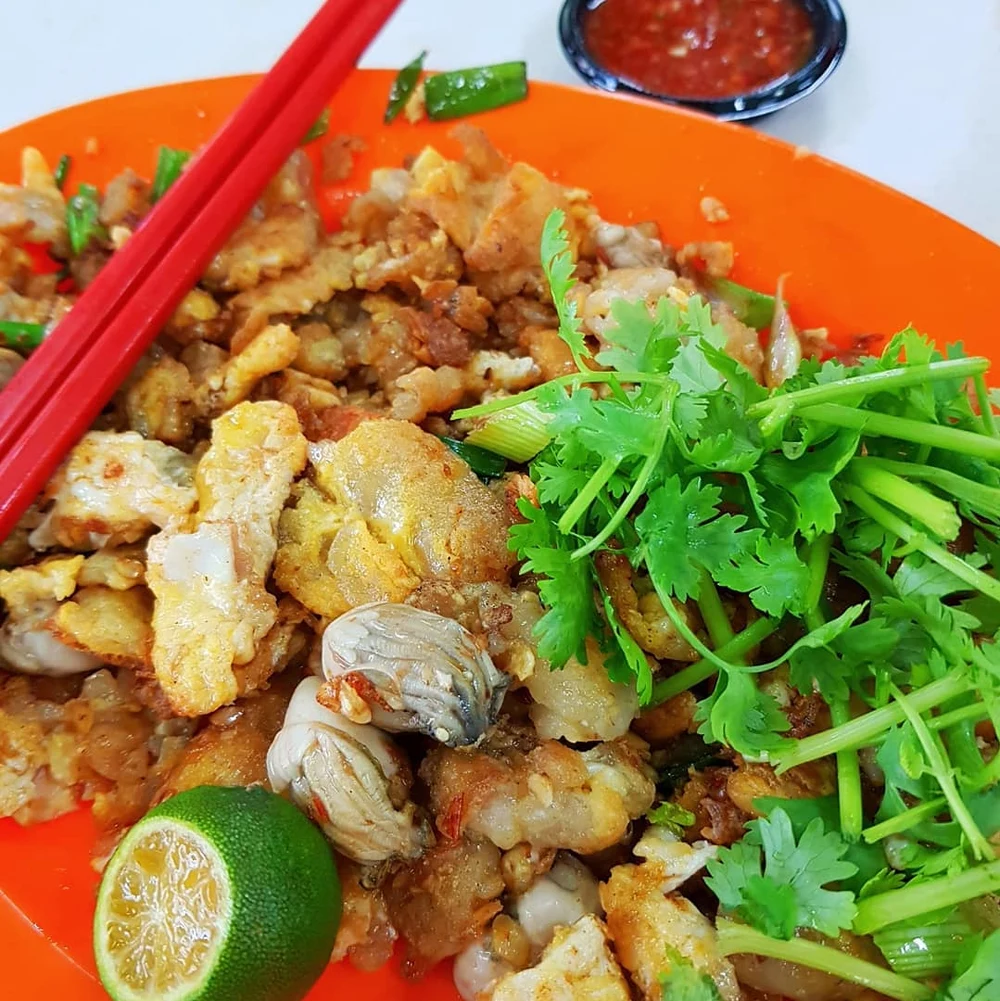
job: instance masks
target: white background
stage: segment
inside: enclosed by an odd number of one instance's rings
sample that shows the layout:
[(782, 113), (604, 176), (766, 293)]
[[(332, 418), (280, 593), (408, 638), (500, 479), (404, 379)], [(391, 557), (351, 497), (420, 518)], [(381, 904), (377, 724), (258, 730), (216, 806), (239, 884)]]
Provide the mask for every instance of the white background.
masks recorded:
[[(1000, 200), (996, 196), (1000, 147), (1000, 0), (843, 0), (848, 19), (849, 45), (840, 68), (819, 91), (760, 126), (767, 131), (853, 167), (913, 195), (1000, 242)], [(3, 0), (3, 83), (0, 87), (0, 129), (67, 104), (112, 92), (177, 80), (266, 69), (308, 19), (320, 0), (8, 0)], [(517, 58), (527, 59), (533, 78), (578, 83), (562, 56), (555, 25), (561, 0), (407, 0), (365, 57), (362, 65), (398, 67), (423, 48), (430, 49), (429, 67), (449, 68)]]

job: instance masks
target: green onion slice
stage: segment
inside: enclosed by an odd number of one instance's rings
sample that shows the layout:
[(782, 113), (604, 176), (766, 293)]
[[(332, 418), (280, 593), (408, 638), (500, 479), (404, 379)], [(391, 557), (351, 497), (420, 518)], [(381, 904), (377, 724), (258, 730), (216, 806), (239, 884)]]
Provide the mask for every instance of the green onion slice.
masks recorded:
[(63, 154), (59, 160), (53, 176), (56, 184), (60, 191), (64, 189), (65, 183), (72, 164), (72, 157), (67, 154)]
[(460, 440), (442, 436), (440, 440), (453, 452), (467, 463), (474, 473), (482, 478), (490, 479), (499, 477), (506, 471), (507, 463), (504, 457), (495, 453)]
[(152, 192), (152, 201), (157, 201), (161, 198), (177, 179), (191, 156), (189, 151), (160, 146), (156, 170), (154, 177)]
[(326, 108), (321, 113), (302, 139), (301, 146), (309, 143), (323, 136), (328, 132), (330, 119), (330, 109)]
[(400, 70), (394, 80), (391, 88), (384, 118), (386, 124), (390, 123), (400, 114), (416, 87), (427, 53), (425, 49), (414, 59)]
[(425, 81), (425, 98), (428, 117), (433, 120), (445, 120), (487, 111), (525, 99), (528, 92), (526, 64), (518, 61), (436, 74)]
[(45, 330), (45, 325), (37, 323), (12, 321), (0, 321), (0, 336), (6, 346), (19, 351), (29, 351), (39, 346), (44, 338)]
[(93, 239), (106, 236), (104, 228), (99, 222), (100, 196), (97, 188), (89, 184), (81, 184), (76, 194), (68, 200), (66, 214), (66, 221), (71, 250), (75, 256), (83, 252)]

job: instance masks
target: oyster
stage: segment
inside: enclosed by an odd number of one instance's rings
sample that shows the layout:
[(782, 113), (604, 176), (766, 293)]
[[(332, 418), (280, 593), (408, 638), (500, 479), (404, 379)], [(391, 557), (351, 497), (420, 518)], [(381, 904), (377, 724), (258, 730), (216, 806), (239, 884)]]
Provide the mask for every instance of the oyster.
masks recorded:
[(59, 607), (57, 601), (44, 599), (18, 610), (19, 614), (11, 613), (0, 629), (0, 666), (21, 673), (62, 677), (94, 670), (104, 662), (100, 659), (86, 652), (74, 649), (61, 642), (48, 627)]
[(267, 775), (274, 792), (285, 793), (322, 828), (327, 837), (342, 854), (358, 862), (373, 863), (397, 857), (417, 857), (431, 840), (429, 828), (407, 797), (412, 779), (406, 760), (389, 739), (375, 727), (360, 726), (317, 703), (316, 697), (321, 681), (312, 676), (299, 683), (286, 712), (283, 726), (273, 741), (267, 755)]
[(371, 723), (390, 732), (421, 732), (450, 747), (474, 744), (496, 720), (509, 680), (496, 666), (471, 633), (453, 619), (407, 605), (378, 602), (356, 608), (335, 619), (323, 633), (322, 668), (327, 681), (320, 693), (320, 702), (357, 723)]

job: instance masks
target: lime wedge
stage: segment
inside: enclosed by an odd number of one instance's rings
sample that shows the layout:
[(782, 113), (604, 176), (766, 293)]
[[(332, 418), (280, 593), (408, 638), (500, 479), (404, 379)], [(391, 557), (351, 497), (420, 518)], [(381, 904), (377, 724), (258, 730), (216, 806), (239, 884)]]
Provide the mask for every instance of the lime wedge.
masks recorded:
[(329, 960), (340, 916), (340, 890), (332, 854), (318, 829), (290, 803), (263, 789), (200, 787), (168, 799), (132, 828), (108, 863), (100, 888), (94, 928), (95, 953), (101, 981), (114, 1001), (295, 1001), (304, 997)]

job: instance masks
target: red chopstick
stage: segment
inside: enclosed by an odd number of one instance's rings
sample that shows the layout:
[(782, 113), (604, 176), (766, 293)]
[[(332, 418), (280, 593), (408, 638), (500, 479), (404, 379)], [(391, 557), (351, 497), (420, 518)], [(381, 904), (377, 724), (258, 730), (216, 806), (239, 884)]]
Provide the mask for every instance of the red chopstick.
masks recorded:
[(271, 71), (111, 260), (65, 318), (0, 395), (0, 539), (4, 538), (53, 472), (64, 454), (88, 427), (220, 247), (294, 148), (400, 0), (329, 0)]

